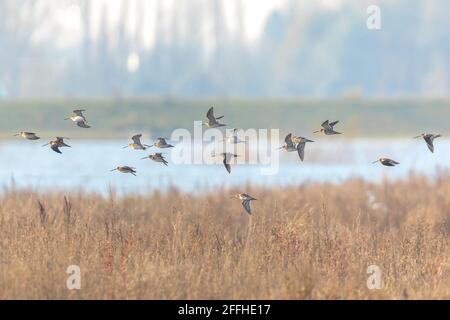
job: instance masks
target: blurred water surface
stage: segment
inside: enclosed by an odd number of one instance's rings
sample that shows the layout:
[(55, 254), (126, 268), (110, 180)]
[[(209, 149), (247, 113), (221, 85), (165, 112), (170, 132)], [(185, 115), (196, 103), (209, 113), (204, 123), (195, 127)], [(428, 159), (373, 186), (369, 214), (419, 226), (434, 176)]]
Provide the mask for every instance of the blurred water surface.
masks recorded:
[[(111, 188), (120, 193), (127, 192), (149, 192), (156, 189), (165, 190), (170, 187), (175, 187), (183, 191), (192, 192), (211, 190), (215, 187), (227, 187), (240, 186), (244, 190), (246, 182), (256, 185), (280, 187), (311, 182), (329, 181), (337, 184), (351, 178), (361, 178), (367, 181), (379, 182), (385, 179), (398, 179), (405, 178), (412, 172), (435, 178), (438, 174), (450, 170), (450, 139), (439, 138), (435, 142), (435, 154), (430, 153), (423, 140), (406, 139), (386, 140), (364, 139), (326, 139), (307, 144), (305, 162), (300, 162), (296, 154), (280, 151), (280, 164), (278, 172), (272, 175), (265, 175), (260, 172), (264, 165), (232, 165), (232, 174), (228, 174), (221, 163), (209, 165), (203, 164), (191, 165), (185, 164), (177, 165), (171, 162), (171, 153), (177, 146), (172, 150), (162, 150), (169, 162), (168, 167), (150, 160), (139, 159), (158, 150), (152, 148), (145, 151), (122, 149), (126, 142), (113, 140), (73, 140), (67, 141), (74, 147), (62, 149), (62, 155), (40, 146), (45, 142), (39, 141), (3, 141), (0, 145), (0, 176), (3, 186), (10, 187), (13, 183), (16, 188), (27, 188), (40, 191), (76, 191), (80, 190), (105, 193)], [(400, 165), (392, 168), (370, 163), (381, 156), (386, 156), (398, 161)], [(136, 167), (138, 176), (109, 171), (120, 164)]]

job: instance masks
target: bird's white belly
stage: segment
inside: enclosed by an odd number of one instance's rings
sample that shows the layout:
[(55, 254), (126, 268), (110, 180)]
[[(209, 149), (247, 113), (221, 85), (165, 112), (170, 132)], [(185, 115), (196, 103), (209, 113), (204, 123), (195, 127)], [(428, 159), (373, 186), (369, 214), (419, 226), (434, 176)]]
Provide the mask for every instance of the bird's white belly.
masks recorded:
[(83, 118), (79, 116), (76, 116), (72, 118), (72, 122), (73, 121), (77, 123), (85, 121), (84, 120)]

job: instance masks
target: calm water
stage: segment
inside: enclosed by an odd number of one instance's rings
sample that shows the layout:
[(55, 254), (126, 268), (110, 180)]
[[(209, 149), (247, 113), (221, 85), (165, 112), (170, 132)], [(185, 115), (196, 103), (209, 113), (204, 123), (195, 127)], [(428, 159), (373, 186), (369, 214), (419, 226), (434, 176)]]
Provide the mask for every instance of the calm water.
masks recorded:
[[(74, 148), (62, 148), (63, 154), (56, 154), (47, 147), (42, 149), (43, 141), (3, 141), (0, 145), (0, 176), (3, 186), (9, 186), (13, 180), (15, 186), (43, 190), (58, 190), (79, 189), (104, 193), (112, 186), (117, 192), (132, 191), (147, 192), (157, 188), (165, 189), (171, 185), (185, 191), (193, 192), (219, 186), (229, 187), (249, 183), (268, 186), (279, 186), (318, 181), (329, 181), (337, 183), (356, 177), (375, 182), (380, 181), (384, 178), (395, 179), (406, 177), (411, 171), (435, 177), (437, 170), (450, 170), (450, 139), (437, 139), (435, 143), (435, 155), (429, 152), (423, 140), (375, 140), (363, 139), (347, 140), (329, 140), (307, 144), (305, 162), (301, 163), (296, 154), (281, 152), (279, 172), (271, 176), (261, 174), (262, 165), (234, 165), (230, 176), (221, 164), (203, 165), (176, 165), (171, 162), (171, 150), (163, 150), (169, 162), (168, 168), (150, 160), (139, 159), (157, 150), (136, 151), (122, 148), (127, 141), (100, 141), (72, 140), (68, 141)], [(380, 156), (390, 157), (402, 163), (397, 167), (390, 168), (370, 163)], [(118, 165), (135, 166), (139, 175), (135, 176), (108, 171)]]

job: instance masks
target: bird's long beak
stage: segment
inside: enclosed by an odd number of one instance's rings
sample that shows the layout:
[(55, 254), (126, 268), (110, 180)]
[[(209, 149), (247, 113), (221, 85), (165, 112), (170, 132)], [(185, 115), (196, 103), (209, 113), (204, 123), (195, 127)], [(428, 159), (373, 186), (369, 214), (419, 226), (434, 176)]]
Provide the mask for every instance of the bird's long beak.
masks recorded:
[(117, 168), (113, 168), (115, 169), (110, 170), (111, 172), (117, 170)]
[(15, 134), (13, 135), (16, 136), (20, 135), (21, 134), (17, 133)]
[(147, 159), (149, 157), (145, 157), (141, 158), (141, 161), (143, 159)]
[(420, 138), (422, 136), (420, 135), (418, 136), (412, 137), (415, 139)]
[(127, 148), (128, 146), (129, 145), (122, 147), (123, 148)]
[(143, 145), (149, 148), (153, 146), (154, 145), (149, 145), (145, 144)]
[(69, 120), (70, 118), (69, 116), (68, 118), (64, 118), (64, 120)]
[(319, 130), (315, 131), (312, 133), (317, 133), (321, 131)]
[(47, 143), (43, 145), (41, 146), (44, 147), (50, 144), (51, 143)]
[(378, 160), (374, 161), (371, 163), (376, 163), (380, 161)]
[(275, 150), (277, 150), (283, 149), (283, 146), (279, 147)]

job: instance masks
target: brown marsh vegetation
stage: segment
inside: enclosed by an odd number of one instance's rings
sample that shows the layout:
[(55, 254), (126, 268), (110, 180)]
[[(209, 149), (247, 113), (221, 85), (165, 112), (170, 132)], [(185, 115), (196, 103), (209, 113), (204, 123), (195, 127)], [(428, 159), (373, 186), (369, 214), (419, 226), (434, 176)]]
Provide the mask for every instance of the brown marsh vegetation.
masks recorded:
[[(85, 193), (39, 193), (6, 189), (0, 197), (0, 299), (288, 299), (450, 299), (450, 176), (431, 182), (422, 177), (412, 176), (405, 181), (387, 182), (375, 185), (356, 180), (337, 185), (317, 184), (267, 189), (248, 186), (243, 190), (219, 190), (204, 194), (189, 195), (173, 190), (168, 194), (152, 193), (145, 196), (128, 194), (119, 197), (112, 192), (107, 196)], [(228, 198), (235, 191), (244, 191), (258, 198), (253, 204), (253, 216), (245, 214), (238, 200)], [(81, 290), (68, 290), (66, 286), (68, 265), (79, 265), (81, 269)], [(367, 267), (374, 264), (381, 268), (382, 289), (368, 290), (367, 285)]]

